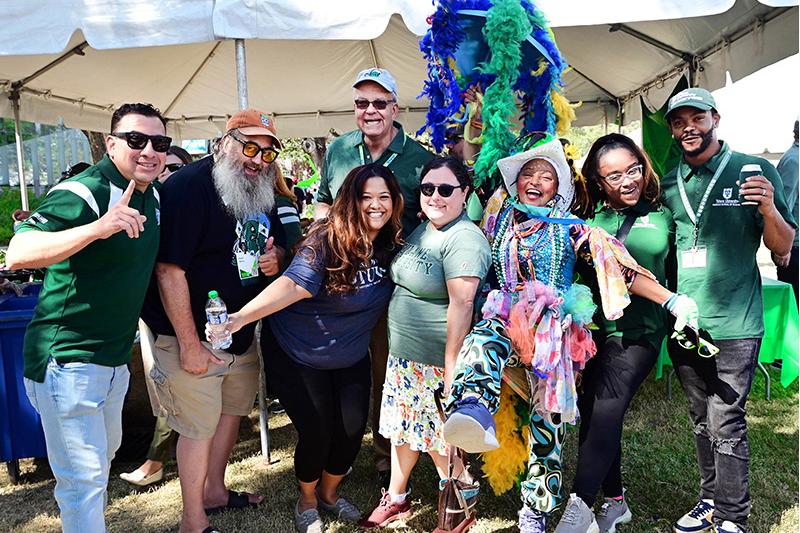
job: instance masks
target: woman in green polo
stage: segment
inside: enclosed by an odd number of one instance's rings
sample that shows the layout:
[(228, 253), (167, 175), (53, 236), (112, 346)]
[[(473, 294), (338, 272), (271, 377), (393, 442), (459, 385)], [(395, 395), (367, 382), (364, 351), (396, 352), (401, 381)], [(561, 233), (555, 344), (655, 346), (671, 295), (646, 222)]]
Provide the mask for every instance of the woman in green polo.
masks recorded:
[[(662, 306), (634, 294), (623, 315), (616, 321), (606, 320), (600, 312), (594, 317), (599, 330), (593, 334), (598, 351), (596, 356), (588, 362), (582, 378), (583, 387), (578, 402), (581, 416), (578, 465), (572, 491), (591, 509), (598, 491), (602, 488), (605, 500), (596, 517), (600, 532), (615, 531), (616, 524), (628, 522), (632, 515), (624, 499), (621, 471), (621, 435), (624, 416), (635, 393), (654, 365), (667, 330), (667, 313)], [(582, 169), (586, 183), (585, 194), (577, 194), (572, 211), (592, 226), (599, 226), (621, 241), (636, 261), (655, 275), (661, 285), (666, 285), (670, 249), (674, 244), (675, 229), (671, 211), (659, 204), (660, 183), (646, 154), (628, 137), (618, 134), (609, 134), (598, 139), (590, 149)], [(578, 531), (567, 527), (571, 514), (567, 508), (557, 531)]]

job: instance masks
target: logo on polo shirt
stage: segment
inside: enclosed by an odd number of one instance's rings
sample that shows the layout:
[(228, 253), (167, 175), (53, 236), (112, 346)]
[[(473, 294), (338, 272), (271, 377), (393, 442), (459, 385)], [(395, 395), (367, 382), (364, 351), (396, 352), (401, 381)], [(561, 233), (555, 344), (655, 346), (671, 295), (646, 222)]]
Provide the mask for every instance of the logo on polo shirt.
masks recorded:
[(740, 202), (738, 198), (734, 198), (733, 189), (732, 187), (727, 187), (722, 189), (722, 198), (715, 199), (713, 206), (716, 207), (736, 207), (740, 206)]

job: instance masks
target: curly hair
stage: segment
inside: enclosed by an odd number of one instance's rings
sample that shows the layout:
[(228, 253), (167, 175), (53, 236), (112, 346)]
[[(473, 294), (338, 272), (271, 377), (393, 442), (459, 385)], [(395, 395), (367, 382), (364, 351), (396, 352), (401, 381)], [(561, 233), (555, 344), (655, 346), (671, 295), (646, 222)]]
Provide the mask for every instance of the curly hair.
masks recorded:
[(570, 210), (577, 216), (583, 218), (592, 218), (598, 207), (607, 197), (600, 183), (603, 178), (599, 172), (600, 159), (609, 152), (618, 149), (624, 149), (634, 156), (643, 167), (642, 173), (643, 179), (642, 193), (645, 200), (653, 204), (658, 204), (661, 192), (659, 179), (647, 154), (630, 138), (624, 135), (616, 133), (611, 133), (597, 139), (591, 147), (582, 167), (583, 187), (576, 187), (576, 195)]
[[(311, 226), (307, 235), (298, 246), (301, 254), (310, 249), (311, 261), (319, 260), (325, 265), (326, 273), (325, 289), (331, 294), (347, 294), (355, 291), (354, 281), (359, 270), (370, 265), (373, 258), (382, 268), (388, 268), (389, 264), (401, 245), (402, 217), (404, 205), (403, 197), (397, 181), (390, 169), (375, 163), (356, 167), (348, 173), (325, 219), (319, 220)], [(392, 203), (392, 211), (390, 219), (381, 229), (374, 241), (370, 239), (369, 231), (362, 204), (362, 196), (367, 181), (374, 177), (382, 178), (390, 192)]]

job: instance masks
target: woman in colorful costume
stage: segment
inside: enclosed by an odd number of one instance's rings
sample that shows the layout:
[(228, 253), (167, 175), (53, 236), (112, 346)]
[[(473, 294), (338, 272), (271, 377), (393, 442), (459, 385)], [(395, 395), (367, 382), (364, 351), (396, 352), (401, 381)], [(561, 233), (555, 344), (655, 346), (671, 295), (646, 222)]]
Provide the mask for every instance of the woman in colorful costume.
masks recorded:
[[(561, 472), (560, 458), (565, 424), (577, 421), (576, 375), (597, 351), (587, 327), (596, 309), (589, 288), (572, 282), (577, 253), (592, 261), (597, 276), (604, 316), (611, 320), (618, 318), (630, 301), (629, 293), (637, 294), (660, 304), (669, 304), (679, 323), (696, 320), (697, 307), (688, 296), (672, 294), (657, 283), (651, 273), (637, 264), (620, 243), (599, 228), (591, 228), (568, 212), (574, 196), (573, 175), (559, 139), (536, 132), (521, 139), (523, 151), (497, 161), (504, 183), (487, 204), (482, 227), (490, 242), (496, 282), (483, 307), (483, 319), (472, 329), (459, 353), (444, 432), (446, 441), (474, 454), (504, 447), (496, 453), (516, 455), (523, 440), (512, 431), (509, 439), (499, 438), (492, 415), (514, 403), (509, 393), (500, 393), (504, 367), (523, 367), (531, 402), (525, 408), (530, 433), (526, 474), (521, 486), (523, 505), (518, 517), (521, 532), (545, 532), (545, 516), (556, 508), (560, 498)], [(521, 465), (516, 463), (505, 470), (512, 482)], [(496, 480), (488, 477), (497, 492)]]

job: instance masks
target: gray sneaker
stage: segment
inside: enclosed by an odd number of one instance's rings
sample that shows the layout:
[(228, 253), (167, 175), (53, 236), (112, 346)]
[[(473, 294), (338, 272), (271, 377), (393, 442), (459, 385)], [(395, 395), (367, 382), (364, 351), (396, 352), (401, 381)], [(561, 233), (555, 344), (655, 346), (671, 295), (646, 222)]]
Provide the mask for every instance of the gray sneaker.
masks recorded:
[(300, 513), (298, 507), (299, 501), (294, 510), (295, 523), (296, 529), (298, 533), (324, 533), (325, 529), (322, 521), (317, 510), (313, 508)]
[(361, 519), (361, 513), (351, 502), (340, 496), (334, 504), (328, 504), (322, 500), (318, 495), (317, 499), (319, 507), (328, 512), (345, 521), (356, 522)]
[(560, 521), (555, 529), (555, 533), (599, 533), (600, 530), (591, 509), (576, 494), (572, 493), (566, 506)]
[(631, 522), (632, 514), (623, 495), (623, 500), (616, 500), (612, 498), (606, 498), (604, 502), (596, 514), (596, 519), (601, 533), (616, 533), (616, 525)]

